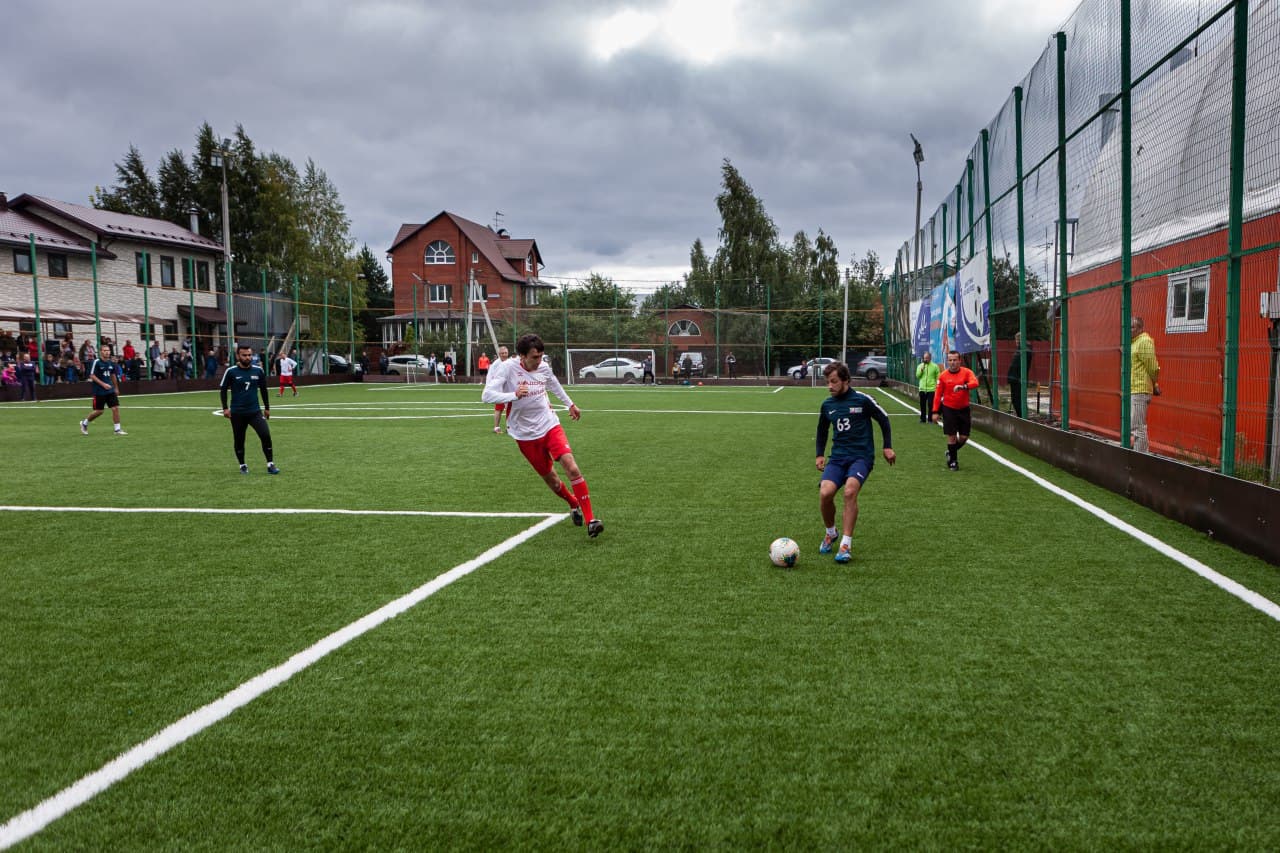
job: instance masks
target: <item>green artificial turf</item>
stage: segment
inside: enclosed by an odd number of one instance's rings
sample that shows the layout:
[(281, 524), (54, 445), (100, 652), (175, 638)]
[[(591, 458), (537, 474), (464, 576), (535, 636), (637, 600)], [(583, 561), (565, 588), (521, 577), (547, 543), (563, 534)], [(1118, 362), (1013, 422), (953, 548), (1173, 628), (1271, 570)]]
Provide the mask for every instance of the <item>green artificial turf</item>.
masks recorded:
[[(823, 389), (630, 388), (573, 387), (583, 420), (562, 419), (606, 531), (594, 541), (565, 519), (330, 655), (61, 818), (27, 842), (33, 848), (833, 848), (1277, 847), (1280, 843), (1280, 624), (1176, 563), (969, 447), (956, 473), (946, 471), (941, 435), (884, 392), (900, 462), (877, 465), (863, 493), (851, 565), (820, 557), (813, 434)], [(533, 518), (0, 512), (8, 556), (0, 568), (0, 706), (0, 823), (45, 799), (176, 720), (345, 625), (532, 526)], [(564, 513), (506, 436), (497, 436), (476, 387), (352, 385), (310, 389), (274, 404), (271, 424), (281, 476), (268, 477), (251, 433), (249, 477), (237, 474), (229, 430), (211, 394), (124, 398), (125, 439), (112, 436), (104, 419), (79, 436), (80, 403), (0, 406), (0, 423), (23, 440), (6, 471), (10, 505), (283, 508)], [(1280, 571), (977, 434), (976, 442), (1070, 490), (1272, 600), (1280, 600)], [(768, 542), (785, 534), (802, 545), (798, 568), (780, 571), (767, 561)]]

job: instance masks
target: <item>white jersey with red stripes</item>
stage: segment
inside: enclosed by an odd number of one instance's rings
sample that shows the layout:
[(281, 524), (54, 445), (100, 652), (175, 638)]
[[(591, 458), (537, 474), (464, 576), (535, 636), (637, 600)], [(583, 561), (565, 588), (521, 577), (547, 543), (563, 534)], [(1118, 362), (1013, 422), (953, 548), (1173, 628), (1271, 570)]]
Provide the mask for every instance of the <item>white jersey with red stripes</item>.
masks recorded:
[[(534, 371), (527, 371), (519, 357), (512, 357), (498, 370), (490, 370), (481, 401), (493, 404), (511, 402), (512, 407), (507, 419), (507, 431), (516, 440), (526, 441), (540, 439), (560, 423), (551, 406), (549, 392), (559, 398), (566, 407), (574, 405), (549, 366), (542, 361)], [(518, 398), (515, 392), (522, 385), (526, 386), (529, 394)]]

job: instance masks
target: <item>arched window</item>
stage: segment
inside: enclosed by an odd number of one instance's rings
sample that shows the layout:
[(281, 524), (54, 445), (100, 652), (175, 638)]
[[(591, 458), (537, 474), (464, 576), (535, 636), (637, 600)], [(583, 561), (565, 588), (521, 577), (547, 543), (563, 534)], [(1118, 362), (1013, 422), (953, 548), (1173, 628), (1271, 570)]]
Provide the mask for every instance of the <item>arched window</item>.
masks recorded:
[(696, 323), (688, 319), (681, 319), (671, 324), (668, 333), (670, 337), (683, 336), (701, 336), (700, 329)]
[(425, 250), (424, 259), (425, 264), (431, 265), (446, 264), (455, 264), (455, 256), (453, 248), (445, 241), (438, 240), (429, 244)]

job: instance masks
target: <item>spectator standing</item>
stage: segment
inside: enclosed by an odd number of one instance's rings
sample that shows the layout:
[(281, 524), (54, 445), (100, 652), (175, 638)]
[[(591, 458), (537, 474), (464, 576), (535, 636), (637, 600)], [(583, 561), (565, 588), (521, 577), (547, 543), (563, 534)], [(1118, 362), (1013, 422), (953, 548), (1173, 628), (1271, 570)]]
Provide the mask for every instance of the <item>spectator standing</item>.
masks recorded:
[(386, 375), (389, 365), (389, 357), (384, 349), (379, 356), (379, 370), (381, 375)]
[(732, 379), (736, 378), (736, 366), (737, 360), (735, 355), (731, 350), (726, 356), (725, 361), (728, 378)]
[(490, 360), (486, 352), (482, 352), (477, 361), (477, 371), (482, 381), (486, 381), (490, 365)]
[(1150, 452), (1147, 424), (1148, 409), (1152, 397), (1161, 395), (1158, 380), (1160, 371), (1153, 339), (1145, 332), (1143, 318), (1134, 315), (1131, 319), (1131, 338), (1130, 351), (1131, 365), (1130, 388), (1130, 416), (1131, 448), (1142, 453)]
[(29, 398), (32, 402), (36, 401), (36, 392), (37, 368), (36, 364), (32, 362), (28, 352), (20, 352), (17, 370), (18, 379), (21, 387), (21, 400), (25, 401)]
[(214, 348), (210, 346), (207, 351), (205, 357), (205, 379), (215, 378), (218, 367), (218, 360), (216, 352)]
[[(1009, 388), (1013, 413), (1020, 418), (1025, 417), (1022, 405), (1024, 378), (1023, 368), (1021, 355), (1022, 351), (1022, 344), (1021, 333), (1015, 333), (1015, 350), (1011, 358), (1006, 378)], [(1026, 356), (1026, 365), (1029, 370), (1031, 364), (1032, 352), (1027, 349)]]
[(444, 374), (446, 382), (454, 382), (454, 365), (452, 357), (447, 351), (443, 359)]
[(132, 380), (137, 378), (137, 369), (136, 362), (137, 354), (130, 339), (126, 339), (122, 352), (123, 364), (127, 378)]
[(90, 423), (102, 415), (107, 408), (111, 410), (115, 436), (127, 436), (120, 423), (119, 404), (119, 388), (116, 367), (112, 358), (112, 352), (109, 346), (104, 345), (102, 352), (91, 364), (89, 374), (93, 390), (92, 412), (79, 423), (81, 433), (87, 436)]
[(920, 409), (920, 424), (929, 422), (933, 408), (934, 395), (941, 367), (932, 361), (931, 352), (926, 350), (916, 368)]
[(43, 359), (44, 363), (44, 375), (43, 379), (46, 386), (52, 385), (57, 381), (58, 373), (58, 363), (55, 359), (52, 353), (46, 352)]
[(656, 379), (653, 368), (653, 358), (647, 354), (642, 361), (642, 385), (647, 380), (656, 385)]

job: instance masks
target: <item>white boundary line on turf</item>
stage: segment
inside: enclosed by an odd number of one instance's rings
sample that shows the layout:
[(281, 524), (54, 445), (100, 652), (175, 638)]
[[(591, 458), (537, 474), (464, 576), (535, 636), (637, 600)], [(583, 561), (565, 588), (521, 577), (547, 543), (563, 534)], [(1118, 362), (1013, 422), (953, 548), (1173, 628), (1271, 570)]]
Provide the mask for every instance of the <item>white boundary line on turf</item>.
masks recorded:
[(25, 512), (131, 513), (136, 514), (211, 514), (234, 515), (279, 514), (298, 514), (372, 516), (454, 517), (477, 518), (547, 518), (551, 514), (531, 512), (418, 511), (414, 510), (367, 510), (324, 508), (162, 508), (140, 507), (89, 507), (0, 505), (0, 511)]
[[(413, 590), (295, 654), (283, 663), (252, 678), (216, 700), (187, 715), (58, 793), (0, 825), (0, 850), (6, 849), (28, 838), (145, 765), (264, 694), (348, 643), (415, 606), (436, 592), (567, 518), (568, 514), (512, 514), (494, 513), (493, 516), (541, 516), (543, 520)], [(445, 515), (482, 515), (478, 513), (406, 513), (389, 512), (384, 514)], [(369, 512), (328, 510), (332, 512)], [(251, 510), (262, 513), (268, 510)]]
[[(1280, 621), (1280, 606), (1268, 599), (1214, 570), (1207, 565), (1093, 504), (1037, 475), (970, 439), (967, 443), (1011, 470), (1020, 474), (1050, 492), (1074, 504), (1103, 521), (1183, 566), (1276, 621)], [(913, 408), (893, 394), (887, 394), (892, 399), (905, 407)]]

